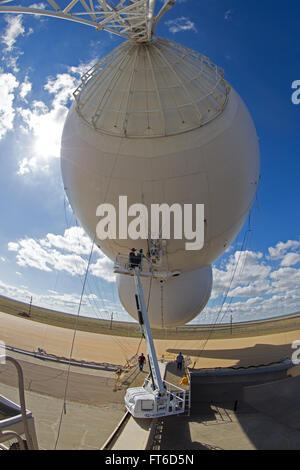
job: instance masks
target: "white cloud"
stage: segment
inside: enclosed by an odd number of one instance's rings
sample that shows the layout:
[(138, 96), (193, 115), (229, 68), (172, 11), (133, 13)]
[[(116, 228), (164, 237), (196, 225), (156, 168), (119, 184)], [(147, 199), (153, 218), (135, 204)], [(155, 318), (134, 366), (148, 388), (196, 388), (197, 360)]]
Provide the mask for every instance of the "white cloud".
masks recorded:
[(300, 286), (300, 269), (288, 267), (284, 267), (276, 270), (271, 273), (270, 276), (273, 282), (272, 285), (276, 293), (284, 293), (288, 294), (292, 291), (293, 293), (296, 289), (300, 294), (299, 284)]
[(14, 55), (5, 56), (5, 64), (8, 69), (12, 69), (12, 70), (16, 75), (20, 70), (17, 64), (19, 57), (21, 54), (22, 53), (18, 53), (18, 54), (14, 56)]
[(281, 266), (293, 266), (299, 263), (300, 263), (300, 254), (298, 253), (294, 253), (290, 252), (285, 255), (281, 262)]
[(194, 22), (192, 22), (189, 18), (185, 17), (180, 17), (173, 20), (166, 21), (165, 23), (168, 27), (169, 31), (174, 34), (184, 31), (192, 31), (197, 32)]
[[(93, 245), (91, 241), (80, 227), (72, 227), (64, 231), (64, 235), (48, 234), (44, 238), (37, 240), (30, 238), (21, 239), (17, 242), (12, 242), (8, 243), (8, 250), (16, 252), (16, 258), (18, 266), (35, 268), (46, 272), (50, 272), (54, 270), (66, 272), (72, 276), (85, 274), (87, 266), (87, 260), (82, 255), (88, 256)], [(97, 258), (96, 262), (90, 265), (90, 271), (91, 275), (101, 278), (109, 282), (114, 282), (113, 265), (112, 261), (102, 254), (97, 247), (94, 250), (94, 254)]]
[(30, 5), (29, 4), (29, 8), (44, 9), (46, 9), (46, 4), (41, 2), (39, 3), (34, 3)]
[(79, 78), (83, 75), (94, 66), (97, 61), (96, 59), (93, 59), (87, 63), (81, 63), (77, 66), (72, 66), (68, 67), (68, 69), (69, 73), (80, 76), (79, 77)]
[(268, 281), (266, 282), (259, 282), (242, 286), (238, 286), (234, 289), (229, 292), (229, 298), (234, 297), (244, 298), (243, 297), (247, 298), (259, 296), (265, 294), (269, 294), (271, 291), (270, 283)]
[(48, 78), (47, 82), (44, 88), (48, 93), (54, 95), (50, 108), (42, 101), (33, 101), (30, 107), (17, 109), (19, 115), (23, 121), (23, 129), (27, 134), (31, 133), (33, 142), (31, 154), (23, 157), (19, 164), (18, 174), (21, 175), (36, 171), (48, 171), (52, 158), (59, 158), (60, 154), (60, 147), (62, 131), (68, 111), (67, 105), (78, 83), (77, 79), (68, 74), (59, 74), (54, 78)]
[(3, 49), (4, 54), (2, 59), (7, 69), (11, 69), (15, 74), (20, 71), (19, 67), (17, 63), (19, 58), (23, 53), (20, 49), (16, 47), (17, 40), (21, 37), (23, 38), (31, 35), (34, 31), (31, 27), (26, 30), (22, 22), (23, 21), (23, 17), (22, 13), (17, 15), (8, 15), (4, 16), (7, 25), (3, 33), (0, 37), (0, 41), (6, 46)]
[(60, 150), (60, 143), (63, 127), (68, 110), (65, 106), (61, 106), (58, 102), (54, 104), (51, 110), (42, 102), (35, 101), (32, 105), (31, 109), (18, 108), (18, 111), (25, 125), (25, 129), (33, 134), (34, 143), (33, 146), (33, 155), (26, 158), (32, 162), (31, 166), (34, 169), (39, 159), (45, 161), (52, 158), (58, 158)]
[(298, 240), (290, 240), (286, 242), (278, 242), (275, 247), (271, 247), (268, 249), (270, 257), (273, 260), (277, 260), (282, 259), (288, 250), (294, 250), (300, 247), (300, 241)]
[(231, 296), (237, 296), (237, 293), (242, 293), (241, 297), (245, 297), (247, 290), (249, 284), (252, 284), (252, 290), (254, 288), (253, 284), (256, 283), (256, 291), (261, 292), (269, 287), (266, 285), (258, 287), (258, 283), (265, 282), (271, 271), (271, 267), (265, 264), (263, 260), (263, 254), (259, 252), (246, 251), (242, 252), (237, 250), (233, 255), (231, 255), (225, 264), (224, 270), (216, 267), (213, 268), (213, 276), (214, 280), (213, 287), (212, 298), (217, 298), (224, 293), (224, 291), (230, 287), (231, 292), (230, 293)]
[[(32, 295), (33, 299), (33, 305), (42, 306), (42, 307), (65, 312), (77, 313), (80, 297), (80, 293), (59, 293), (52, 290), (48, 290), (48, 294), (38, 294), (29, 290), (28, 287), (24, 286), (17, 287), (5, 283), (0, 280), (0, 294), (10, 298), (29, 303)], [(99, 302), (101, 300), (95, 295), (88, 294), (83, 297), (82, 304), (82, 313), (86, 313), (90, 315), (91, 300)], [(98, 314), (100, 318), (105, 317), (105, 313), (98, 304)]]
[[(60, 147), (63, 128), (70, 104), (73, 100), (73, 93), (79, 84), (81, 75), (94, 65), (95, 59), (85, 63), (81, 63), (77, 66), (70, 67), (66, 66), (68, 73), (62, 73), (47, 78), (43, 87), (48, 95), (48, 99), (28, 101), (28, 96), (32, 88), (32, 83), (27, 75), (20, 85), (18, 95), (21, 103), (16, 109), (19, 118), (18, 122), (20, 130), (26, 135), (27, 141), (23, 148), (18, 165), (18, 174), (22, 176), (31, 173), (40, 173), (49, 171), (52, 161), (60, 156)], [(15, 116), (15, 111), (12, 105), (14, 98), (14, 89), (20, 84), (12, 74), (2, 74), (2, 81), (7, 80), (4, 84), (0, 82), (0, 138), (5, 134), (7, 130), (12, 128), (12, 123)], [(18, 58), (10, 54), (5, 57), (6, 65), (13, 68), (16, 73), (18, 72), (17, 63)], [(17, 24), (21, 25), (21, 18)], [(32, 31), (28, 30), (27, 35)]]
[(17, 88), (19, 84), (17, 80), (13, 74), (9, 73), (2, 73), (0, 76), (0, 139), (4, 137), (8, 130), (12, 130), (15, 114), (13, 103), (15, 98), (14, 93), (15, 88)]
[[(213, 274), (214, 280), (211, 301), (197, 319), (203, 322), (214, 322), (219, 312), (218, 322), (223, 321), (230, 321), (229, 315), (233, 315), (235, 321), (244, 321), (300, 312), (300, 268), (290, 267), (300, 262), (300, 254), (291, 252), (285, 253), (289, 249), (298, 247), (299, 241), (289, 241), (287, 242), (280, 242), (265, 255), (260, 252), (247, 251), (243, 252), (236, 251), (233, 255), (227, 254), (218, 265), (213, 267)], [(270, 252), (277, 258), (276, 261), (270, 257)]]
[(5, 21), (7, 22), (7, 26), (2, 36), (1, 35), (1, 40), (6, 46), (6, 51), (9, 52), (12, 50), (18, 37), (24, 35), (25, 31), (25, 29), (22, 23), (22, 16), (21, 14), (19, 15), (9, 15), (5, 16)]
[(18, 251), (19, 247), (19, 243), (11, 242), (9, 242), (8, 245), (8, 250), (11, 251)]
[(50, 77), (44, 87), (50, 94), (54, 95), (54, 99), (52, 104), (54, 108), (59, 105), (66, 105), (69, 100), (73, 97), (73, 93), (78, 84), (78, 80), (69, 74), (65, 73), (63, 74), (57, 74), (55, 78)]
[(45, 162), (41, 162), (37, 157), (33, 157), (29, 158), (28, 157), (24, 157), (19, 163), (18, 175), (22, 176), (23, 175), (33, 172), (37, 171), (41, 172), (45, 171), (44, 172), (48, 171), (49, 167), (49, 164)]
[[(17, 264), (21, 266), (28, 266), (36, 268), (42, 270), (51, 272), (51, 268), (47, 264), (53, 265), (53, 258), (50, 252), (43, 250), (38, 242), (33, 239), (28, 238), (19, 241), (17, 251)], [(11, 250), (11, 244), (7, 247)]]
[(65, 230), (64, 235), (47, 234), (44, 240), (41, 241), (42, 246), (47, 247), (54, 247), (63, 250), (70, 251), (79, 255), (88, 255), (90, 252), (92, 246), (92, 242), (86, 235), (81, 227), (74, 226)]
[(44, 247), (44, 240), (35, 240), (31, 238), (27, 238), (25, 239), (19, 240), (16, 258), (18, 266), (35, 268), (43, 271), (50, 272), (54, 269), (58, 271), (65, 271), (73, 276), (78, 274), (81, 275), (85, 273), (86, 267), (86, 261), (81, 257), (75, 253), (65, 254), (53, 248), (48, 248)]
[(102, 256), (97, 260), (95, 264), (90, 265), (90, 270), (91, 274), (97, 277), (101, 277), (102, 278), (109, 282), (115, 282), (116, 279), (113, 270), (113, 262), (108, 258), (104, 256)]
[(22, 83), (21, 82), (19, 94), (21, 99), (25, 101), (26, 101), (26, 96), (31, 92), (32, 86), (31, 82), (29, 80), (27, 75)]

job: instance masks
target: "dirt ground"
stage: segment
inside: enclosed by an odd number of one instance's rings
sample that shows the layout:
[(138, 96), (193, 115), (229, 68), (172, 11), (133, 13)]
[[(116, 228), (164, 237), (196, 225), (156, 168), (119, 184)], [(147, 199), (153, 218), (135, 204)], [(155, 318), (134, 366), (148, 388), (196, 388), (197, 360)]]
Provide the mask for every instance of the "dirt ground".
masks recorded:
[[(175, 358), (179, 351), (190, 357), (193, 365), (197, 368), (203, 368), (252, 365), (265, 364), (280, 360), (286, 357), (290, 357), (293, 352), (291, 346), (293, 341), (300, 340), (300, 329), (293, 331), (261, 336), (258, 331), (258, 337), (240, 338), (230, 337), (218, 340), (214, 339), (190, 340), (163, 339), (155, 340), (155, 344), (159, 358), (163, 355), (169, 360)], [(70, 329), (63, 328), (31, 321), (26, 319), (3, 313), (0, 313), (0, 339), (9, 345), (32, 351), (40, 347), (48, 353), (55, 354), (59, 356), (69, 357), (74, 332)], [(72, 358), (81, 360), (101, 362), (106, 362), (112, 364), (123, 365), (138, 352), (145, 351), (145, 344), (140, 338), (122, 337), (78, 331), (77, 330)]]

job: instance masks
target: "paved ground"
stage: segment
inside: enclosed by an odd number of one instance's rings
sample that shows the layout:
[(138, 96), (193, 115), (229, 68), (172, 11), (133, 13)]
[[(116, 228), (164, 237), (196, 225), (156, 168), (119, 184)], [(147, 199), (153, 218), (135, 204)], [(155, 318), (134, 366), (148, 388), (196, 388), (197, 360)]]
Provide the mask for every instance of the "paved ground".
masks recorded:
[[(98, 406), (104, 406), (110, 403), (123, 403), (123, 398), (124, 392), (120, 391), (114, 391), (115, 378), (113, 373), (108, 373), (104, 371), (94, 371), (72, 367), (70, 374), (68, 388), (68, 399), (73, 402), (82, 403)], [(47, 365), (41, 361), (40, 363), (27, 362), (26, 357), (19, 354), (14, 354), (18, 359), (23, 369), (25, 385), (26, 390), (57, 398), (63, 397), (66, 384), (67, 372), (67, 365), (57, 365), (60, 367), (51, 366)], [(11, 363), (0, 366), (0, 383), (17, 387), (17, 379), (15, 370)]]
[[(66, 409), (67, 413), (63, 417), (62, 425), (59, 439), (57, 449), (83, 450), (88, 449), (92, 450), (100, 449), (103, 444), (121, 419), (124, 414), (124, 405), (115, 403), (101, 406), (94, 406), (73, 402), (68, 402)], [(35, 422), (39, 446), (40, 449), (52, 450), (54, 448), (58, 433), (58, 429), (63, 403), (62, 399), (57, 398), (32, 392), (26, 392), (26, 402), (27, 408), (33, 411)], [(6, 385), (0, 384), (0, 388), (1, 394), (18, 403), (18, 392), (16, 388)]]
[(136, 419), (131, 416), (128, 421), (123, 431), (114, 443), (110, 448), (110, 450), (116, 451), (129, 450), (145, 450), (148, 441), (150, 430), (151, 424), (151, 420), (147, 419)]
[[(294, 378), (287, 378), (286, 371), (270, 371), (266, 374), (255, 374), (240, 376), (216, 377), (198, 377), (193, 380), (195, 382), (192, 388), (192, 406), (190, 416), (178, 416), (165, 419), (158, 423), (158, 440), (157, 445), (160, 450), (208, 450), (213, 449), (236, 450), (300, 450), (300, 415), (299, 411), (300, 379), (299, 375)], [(169, 365), (167, 376), (180, 377), (173, 365)], [(272, 381), (269, 383), (260, 383), (264, 381)]]
[[(115, 374), (107, 371), (101, 371), (72, 367), (71, 369), (67, 397), (66, 415), (64, 413), (57, 449), (100, 449), (121, 419), (125, 412), (124, 399), (124, 393), (127, 385), (141, 385), (147, 373), (140, 374), (135, 368), (123, 378), (119, 389), (115, 387)], [(39, 445), (40, 449), (54, 449), (63, 403), (67, 372), (67, 365), (47, 363), (37, 359), (15, 353), (10, 353), (13, 357), (17, 358), (23, 369), (26, 393), (26, 405), (34, 414)], [(15, 370), (11, 363), (0, 366), (0, 393), (15, 402), (19, 403), (16, 374)]]
[(170, 417), (164, 421), (162, 438), (160, 450), (208, 450), (212, 449), (233, 450), (299, 450), (300, 446), (300, 432), (289, 428), (276, 422), (276, 421), (262, 413), (256, 412), (237, 414), (232, 411), (222, 408), (218, 410), (206, 415), (201, 412), (198, 416), (196, 412), (191, 417)]
[(299, 405), (300, 399), (300, 376), (287, 378), (281, 381), (247, 387), (244, 392), (244, 397), (245, 401), (258, 411), (266, 415), (285, 426), (300, 431), (300, 409)]

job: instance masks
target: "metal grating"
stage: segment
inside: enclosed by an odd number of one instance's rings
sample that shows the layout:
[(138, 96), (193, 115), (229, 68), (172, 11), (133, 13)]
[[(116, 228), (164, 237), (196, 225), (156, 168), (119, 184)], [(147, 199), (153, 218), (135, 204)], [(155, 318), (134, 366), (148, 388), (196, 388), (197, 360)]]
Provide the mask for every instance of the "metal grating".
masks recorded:
[(224, 80), (224, 71), (205, 56), (166, 39), (159, 38), (147, 44), (136, 44), (128, 41), (117, 48), (98, 63), (82, 77), (81, 84), (74, 93), (78, 114), (96, 130), (112, 135), (132, 137), (157, 137), (177, 134), (195, 129), (208, 123), (222, 113), (230, 92), (230, 85)]

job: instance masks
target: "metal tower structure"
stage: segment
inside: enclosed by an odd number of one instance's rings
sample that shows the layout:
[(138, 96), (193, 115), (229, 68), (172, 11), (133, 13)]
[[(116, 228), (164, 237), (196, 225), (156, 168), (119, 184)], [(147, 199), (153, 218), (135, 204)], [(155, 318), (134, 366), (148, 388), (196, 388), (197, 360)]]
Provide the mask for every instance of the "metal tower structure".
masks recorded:
[(45, 0), (43, 3), (24, 6), (25, 0), (0, 0), (0, 13), (8, 13), (31, 14), (54, 17), (84, 24), (94, 27), (98, 31), (104, 30), (122, 37), (141, 43), (147, 42), (151, 41), (156, 25), (163, 15), (167, 11), (174, 5), (175, 0), (166, 0), (161, 9), (155, 17), (155, 8), (156, 0), (58, 0)]

